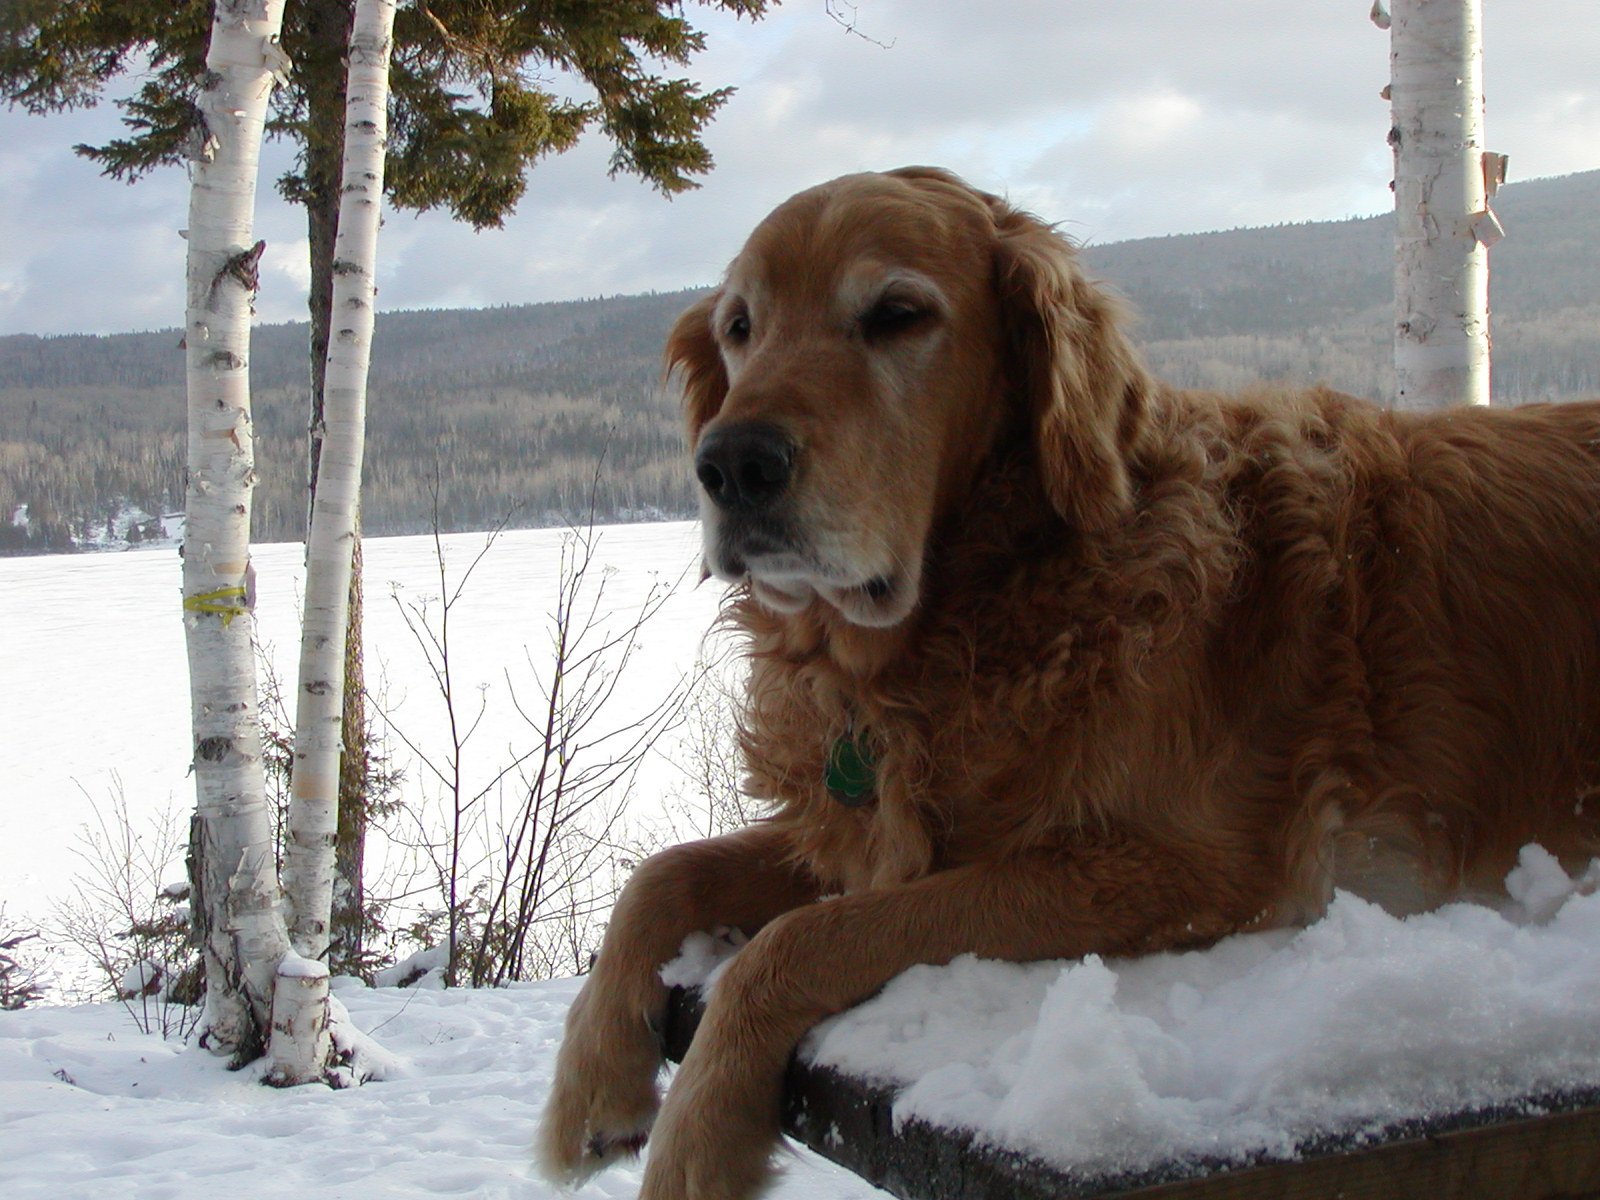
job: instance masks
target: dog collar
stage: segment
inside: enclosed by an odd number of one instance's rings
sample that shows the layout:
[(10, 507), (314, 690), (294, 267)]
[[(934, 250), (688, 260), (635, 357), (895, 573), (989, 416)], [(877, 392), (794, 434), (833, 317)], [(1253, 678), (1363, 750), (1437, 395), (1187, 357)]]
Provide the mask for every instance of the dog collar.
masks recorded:
[(829, 753), (824, 773), (824, 783), (833, 799), (846, 808), (858, 808), (868, 805), (876, 798), (875, 781), (876, 763), (869, 747), (856, 737), (853, 728), (848, 730), (835, 741)]

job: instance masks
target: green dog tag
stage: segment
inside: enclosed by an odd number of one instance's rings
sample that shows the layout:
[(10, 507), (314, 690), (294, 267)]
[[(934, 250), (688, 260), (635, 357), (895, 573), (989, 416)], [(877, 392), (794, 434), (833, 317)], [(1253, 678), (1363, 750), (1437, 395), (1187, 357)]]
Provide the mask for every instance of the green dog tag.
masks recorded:
[(847, 808), (863, 807), (875, 798), (875, 766), (869, 750), (848, 733), (836, 740), (830, 752), (824, 776), (825, 785), (834, 799)]

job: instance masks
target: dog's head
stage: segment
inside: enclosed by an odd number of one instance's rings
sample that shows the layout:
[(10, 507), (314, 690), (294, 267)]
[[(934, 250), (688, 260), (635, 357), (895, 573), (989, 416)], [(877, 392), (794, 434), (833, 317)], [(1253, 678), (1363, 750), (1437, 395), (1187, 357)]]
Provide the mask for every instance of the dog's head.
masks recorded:
[(910, 168), (889, 173), (848, 176), (794, 196), (761, 223), (732, 264), (720, 289), (683, 314), (668, 341), (667, 362), (680, 372), (701, 500), (707, 565), (722, 579), (748, 579), (755, 599), (775, 612), (795, 612), (820, 599), (854, 625), (880, 628), (901, 622), (917, 603), (927, 541), (939, 522), (964, 501), (1001, 438), (1028, 437), (1048, 501), (1066, 521), (1084, 530), (1101, 530), (1121, 520), (1131, 504), (1126, 455), (1139, 429), (1147, 387), (1144, 371), (1116, 326), (1114, 305), (1082, 276), (1069, 243), (1041, 222), (939, 170)]

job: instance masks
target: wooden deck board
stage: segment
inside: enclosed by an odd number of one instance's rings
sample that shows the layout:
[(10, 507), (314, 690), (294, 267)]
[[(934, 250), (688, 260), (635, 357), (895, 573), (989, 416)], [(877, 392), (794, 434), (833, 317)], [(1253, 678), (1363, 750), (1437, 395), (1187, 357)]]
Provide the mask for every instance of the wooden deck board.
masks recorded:
[[(1512, 1104), (1393, 1124), (1373, 1133), (1325, 1137), (1302, 1146), (1294, 1159), (1255, 1158), (1244, 1163), (1188, 1160), (1159, 1164), (1136, 1173), (1091, 1175), (1069, 1172), (1019, 1152), (985, 1144), (971, 1134), (909, 1119), (896, 1128), (891, 1115), (895, 1088), (795, 1059), (787, 1072), (783, 1126), (790, 1136), (903, 1200), (1086, 1200), (1108, 1196), (1135, 1200), (1493, 1200), (1583, 1200), (1600, 1197), (1600, 1090), (1532, 1096)], [(675, 990), (664, 1035), (668, 1056), (677, 1062), (687, 1050), (702, 1011), (697, 993)]]

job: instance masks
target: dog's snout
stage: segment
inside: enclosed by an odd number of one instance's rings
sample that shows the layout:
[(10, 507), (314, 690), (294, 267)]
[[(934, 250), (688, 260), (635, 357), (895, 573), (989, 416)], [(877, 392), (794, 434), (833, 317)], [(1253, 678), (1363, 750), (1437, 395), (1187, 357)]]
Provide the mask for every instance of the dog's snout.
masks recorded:
[(711, 500), (723, 508), (756, 510), (768, 506), (785, 492), (791, 480), (796, 448), (794, 442), (777, 427), (762, 422), (746, 422), (713, 430), (703, 437), (695, 455), (695, 474)]

